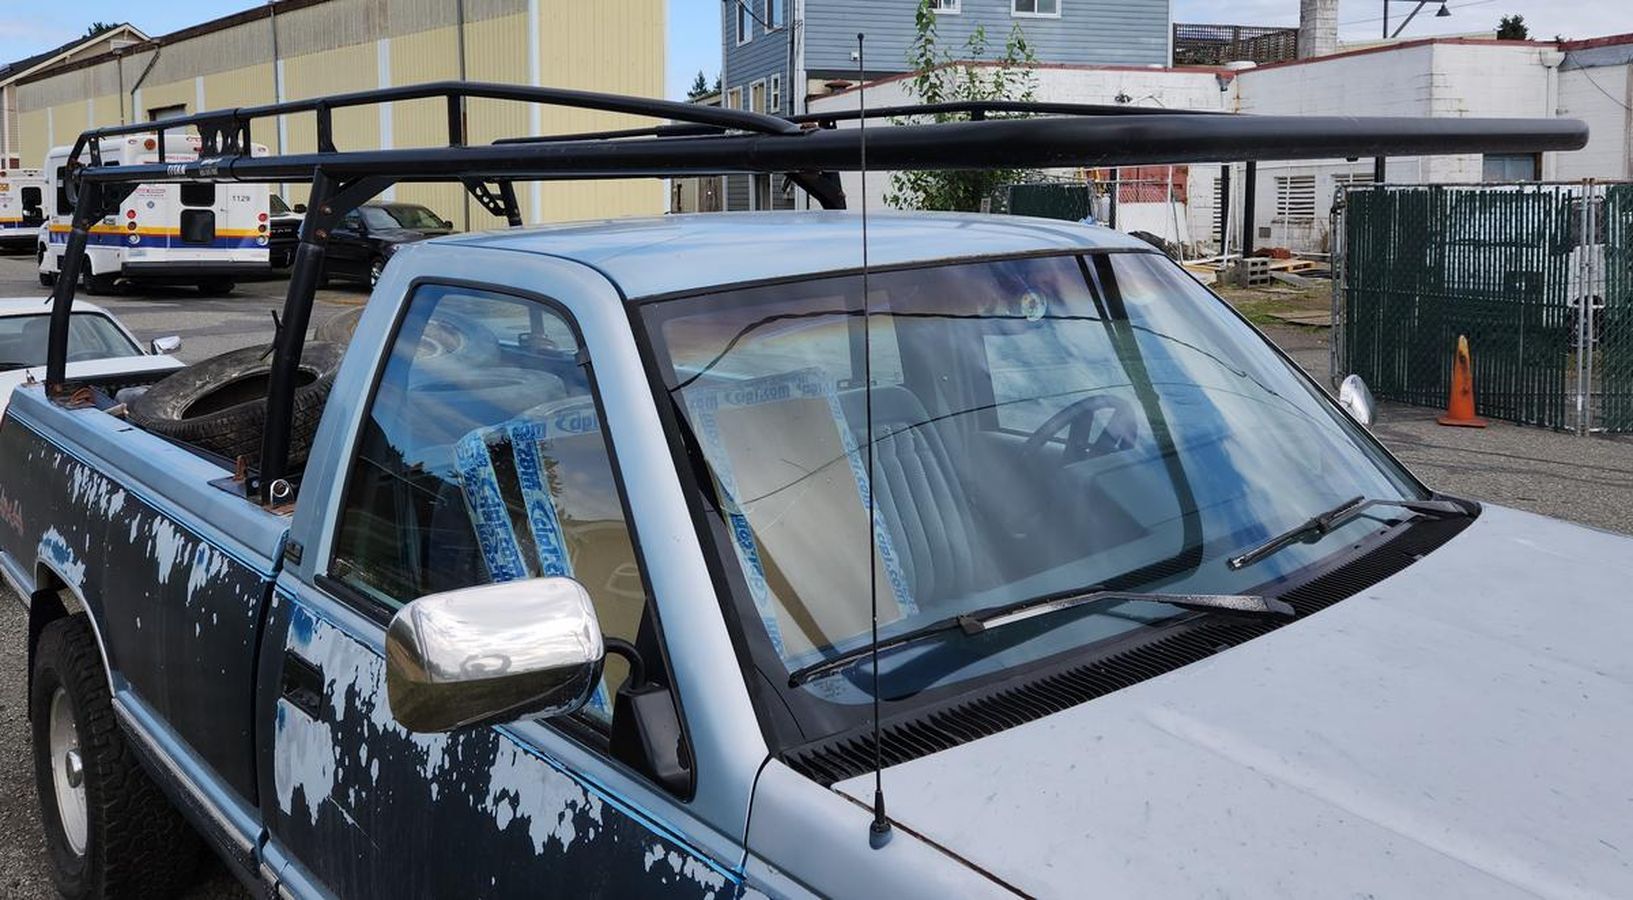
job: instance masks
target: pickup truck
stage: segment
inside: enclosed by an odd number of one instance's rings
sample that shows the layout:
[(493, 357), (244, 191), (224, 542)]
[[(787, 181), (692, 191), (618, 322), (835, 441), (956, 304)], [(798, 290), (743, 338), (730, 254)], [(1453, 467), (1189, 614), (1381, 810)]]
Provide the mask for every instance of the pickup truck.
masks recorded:
[[(475, 897), (562, 894), (737, 896), (1191, 895), (1625, 895), (1633, 890), (1633, 774), (1617, 762), (1633, 735), (1633, 665), (1625, 651), (1633, 540), (1430, 491), (1370, 436), (1359, 389), (1341, 406), (1223, 302), (1146, 243), (1100, 228), (1003, 216), (808, 212), (661, 217), (443, 237), (402, 247), (384, 270), (336, 370), (299, 381), (292, 420), (318, 415), (316, 430), (255, 460), (137, 426), (95, 379), (20, 387), (0, 425), (5, 491), (0, 567), (28, 608), (32, 736), (43, 823), (57, 885), (69, 897), (175, 891), (201, 838), (256, 890), (279, 896)], [(621, 140), (682, 155), (738, 137), (648, 135), (457, 150), (459, 166), (492, 155), (546, 168)], [(941, 135), (1082, 137), (1076, 129), (992, 122), (877, 139), (882, 161), (911, 143), (971, 161)], [(316, 280), (324, 229), (364, 192), (312, 201), (291, 281), (291, 311)], [(214, 158), (156, 173), (87, 169), (85, 179), (283, 176), (269, 161)], [(767, 153), (855, 138), (781, 130), (753, 140)], [(735, 111), (660, 108), (720, 125), (781, 128)], [(307, 323), (286, 313), (275, 356), (296, 362)], [(369, 166), (438, 164), (418, 150), (370, 159)], [(227, 383), (200, 415), (255, 392)]]

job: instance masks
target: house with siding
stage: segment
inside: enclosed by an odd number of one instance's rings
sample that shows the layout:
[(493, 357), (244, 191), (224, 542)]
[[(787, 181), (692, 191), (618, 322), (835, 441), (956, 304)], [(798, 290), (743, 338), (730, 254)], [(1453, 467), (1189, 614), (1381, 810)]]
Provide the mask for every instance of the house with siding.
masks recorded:
[[(808, 100), (830, 92), (830, 84), (886, 77), (908, 71), (918, 0), (727, 0), (722, 5), (722, 81), (725, 106), (784, 115), (805, 113)], [(932, 0), (939, 43), (955, 54), (978, 27), (985, 30), (989, 47), (998, 49), (1014, 27), (1020, 29), (1040, 63), (1084, 65), (1158, 66), (1169, 63), (1171, 30), (1169, 0)], [(790, 208), (795, 197), (768, 176), (727, 178), (726, 209)], [(855, 55), (857, 33), (866, 34), (866, 73), (859, 72)]]

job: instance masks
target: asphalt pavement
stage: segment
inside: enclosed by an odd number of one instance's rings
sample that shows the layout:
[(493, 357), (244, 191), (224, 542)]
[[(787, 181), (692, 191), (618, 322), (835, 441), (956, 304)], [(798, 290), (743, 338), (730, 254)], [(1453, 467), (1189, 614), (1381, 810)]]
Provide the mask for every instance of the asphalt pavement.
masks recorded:
[[(1437, 489), (1625, 533), (1633, 533), (1633, 437), (1580, 437), (1498, 422), (1483, 430), (1444, 428), (1433, 423), (1437, 412), (1384, 403), (1374, 433), (1424, 481)], [(0, 587), (0, 897), (24, 900), (54, 897), (38, 823), (26, 716), (25, 619), (15, 598)], [(109, 309), (144, 340), (175, 333), (185, 339), (178, 357), (192, 363), (232, 349), (271, 342), (274, 312), (281, 309), (286, 280), (271, 278), (242, 283), (231, 296), (205, 296), (192, 289), (170, 289), (90, 299)], [(1263, 329), (1324, 384), (1328, 368), (1327, 333), (1323, 329), (1269, 325)], [(32, 257), (0, 255), (0, 296), (46, 296), (37, 281)], [(219, 862), (212, 861), (200, 874), (199, 884), (185, 896), (194, 900), (249, 896)], [(319, 291), (313, 324), (367, 301), (364, 289), (343, 287)]]

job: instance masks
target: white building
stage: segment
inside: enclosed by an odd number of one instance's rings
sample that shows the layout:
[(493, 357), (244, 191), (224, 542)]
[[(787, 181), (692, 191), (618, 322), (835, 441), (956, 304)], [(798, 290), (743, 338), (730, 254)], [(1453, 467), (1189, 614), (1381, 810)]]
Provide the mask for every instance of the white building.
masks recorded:
[[(1263, 114), (1467, 117), (1566, 117), (1587, 120), (1593, 137), (1582, 151), (1506, 156), (1461, 156), (1390, 159), (1385, 178), (1395, 183), (1459, 183), (1526, 180), (1633, 179), (1633, 33), (1584, 41), (1538, 42), (1459, 38), (1427, 39), (1377, 45), (1325, 56), (1246, 68), (1149, 68), (1102, 66), (1050, 66), (1037, 69), (1039, 101), (1105, 103)], [(1329, 211), (1337, 185), (1372, 180), (1372, 160), (1324, 160), (1258, 164), (1253, 240), (1257, 247), (1281, 246), (1307, 253), (1328, 249)], [(1211, 252), (1217, 248), (1218, 166), (1190, 166), (1182, 177), (1187, 201), (1180, 210), (1122, 208), (1117, 226), (1149, 230)], [(867, 103), (870, 107), (910, 103), (904, 76), (869, 83)], [(857, 90), (853, 89), (811, 100), (812, 113), (856, 108)], [(889, 174), (870, 175), (869, 203), (882, 203)], [(1232, 219), (1241, 210), (1242, 166), (1237, 164), (1232, 186)], [(856, 198), (860, 184), (847, 175), (847, 192)], [(1232, 247), (1239, 247), (1239, 225), (1232, 227)]]

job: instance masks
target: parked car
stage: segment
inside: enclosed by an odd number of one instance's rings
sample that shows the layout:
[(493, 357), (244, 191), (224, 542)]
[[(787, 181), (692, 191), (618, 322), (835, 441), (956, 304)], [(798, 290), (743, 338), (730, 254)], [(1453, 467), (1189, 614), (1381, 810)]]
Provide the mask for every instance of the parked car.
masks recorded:
[(293, 263), (295, 251), (299, 241), (299, 228), (304, 218), (305, 204), (297, 204), (292, 208), (278, 193), (270, 193), (269, 198), (269, 241), (268, 248), (270, 265), (274, 268), (287, 268)]
[[(118, 374), (168, 372), (182, 367), (182, 363), (169, 355), (181, 347), (181, 338), (172, 336), (154, 339), (145, 351), (132, 333), (103, 308), (77, 299), (71, 312), (68, 349), (68, 365), (73, 377), (99, 378)], [(38, 297), (0, 298), (0, 414), (3, 414), (15, 386), (43, 379), (51, 308), (46, 301)], [(6, 476), (0, 472), (0, 484)]]
[[(28, 607), (29, 722), (44, 833), (55, 884), (66, 895), (174, 896), (202, 837), (260, 895), (296, 897), (694, 896), (1633, 895), (1633, 770), (1620, 762), (1633, 735), (1627, 538), (1433, 492), (1372, 438), (1358, 385), (1336, 402), (1224, 302), (1151, 245), (1102, 228), (1016, 217), (815, 211), (659, 217), (452, 236), (399, 247), (354, 325), (347, 346), (307, 340), (316, 252), (297, 262), (274, 352), (236, 351), (156, 380), (120, 414), (103, 380), (49, 377), (18, 389), (0, 424), (0, 568)], [(397, 180), (456, 180), (519, 222), (511, 179), (783, 168), (824, 204), (841, 202), (839, 166), (986, 166), (1119, 161), (1129, 153), (1322, 158), (1353, 144), (1382, 153), (1580, 149), (1585, 125), (1543, 121), (1176, 116), (1161, 112), (890, 127), (810, 129), (752, 112), (549, 89), (447, 82), (345, 96), (345, 104), (482, 97), (650, 114), (651, 128), (470, 145), (452, 115), (448, 148), (319, 153), (312, 170), (314, 252), (347, 206)], [(87, 183), (293, 178), (309, 163), (238, 155), (160, 169), (90, 167)], [(236, 134), (311, 102), (174, 119)]]
[(425, 206), (410, 203), (376, 202), (362, 205), (347, 215), (331, 234), (324, 273), (328, 279), (342, 279), (364, 283), (372, 287), (377, 283), (386, 264), (401, 247), (427, 238), (451, 234), (452, 222), (440, 217)]

